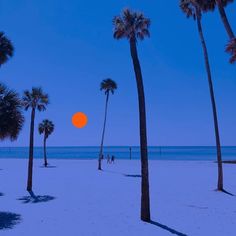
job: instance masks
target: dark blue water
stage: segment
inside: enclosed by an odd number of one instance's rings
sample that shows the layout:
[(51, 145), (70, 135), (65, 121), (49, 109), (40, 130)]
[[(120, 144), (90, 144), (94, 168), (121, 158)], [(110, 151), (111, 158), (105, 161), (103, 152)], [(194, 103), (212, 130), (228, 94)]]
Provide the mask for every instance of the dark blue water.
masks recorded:
[[(153, 146), (148, 148), (149, 159), (156, 160), (216, 160), (216, 148), (214, 147), (203, 146), (185, 147), (161, 147)], [(48, 158), (65, 159), (97, 159), (99, 151), (99, 147), (48, 147), (47, 150)], [(28, 158), (28, 147), (2, 147), (0, 150), (0, 158)], [(110, 155), (114, 155), (117, 159), (130, 159), (130, 152), (129, 147), (121, 146), (116, 146), (114, 147), (105, 147), (104, 150), (105, 156), (109, 153)], [(225, 147), (222, 147), (222, 156), (224, 160), (236, 160), (236, 146), (229, 146)], [(140, 152), (138, 147), (132, 147), (131, 156), (132, 159), (140, 159)], [(43, 158), (43, 149), (40, 147), (36, 147), (34, 150), (34, 158)]]

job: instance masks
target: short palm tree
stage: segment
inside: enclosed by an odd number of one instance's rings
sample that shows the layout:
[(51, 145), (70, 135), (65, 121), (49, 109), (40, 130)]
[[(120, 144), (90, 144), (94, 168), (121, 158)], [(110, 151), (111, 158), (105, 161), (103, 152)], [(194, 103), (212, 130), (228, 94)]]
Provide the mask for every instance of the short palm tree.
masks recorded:
[(31, 109), (31, 115), (30, 134), (29, 154), (28, 171), (27, 190), (28, 191), (32, 191), (32, 184), (33, 164), (33, 157), (34, 137), (34, 128), (35, 114), (37, 109), (40, 112), (46, 110), (46, 106), (47, 106), (49, 102), (48, 95), (43, 92), (42, 88), (33, 87), (31, 91), (27, 90), (24, 92), (23, 99), (23, 104), (25, 108), (25, 110)]
[(146, 118), (145, 97), (144, 90), (141, 68), (138, 56), (137, 47), (137, 41), (142, 40), (146, 37), (150, 37), (149, 31), (150, 19), (146, 18), (142, 13), (134, 12), (128, 9), (125, 9), (120, 16), (116, 16), (113, 20), (114, 30), (114, 38), (119, 40), (124, 38), (128, 40), (130, 46), (130, 50), (135, 74), (138, 93), (139, 109), (139, 119), (140, 135), (141, 157), (141, 172), (142, 176), (141, 183), (141, 220), (149, 222), (150, 220), (150, 207), (149, 184), (148, 156), (147, 145), (147, 141)]
[(7, 62), (9, 58), (13, 56), (14, 48), (10, 40), (5, 36), (4, 32), (0, 32), (0, 66)]
[(101, 143), (99, 155), (98, 162), (98, 170), (102, 170), (101, 163), (102, 158), (103, 154), (103, 147), (105, 131), (107, 117), (107, 113), (108, 103), (110, 93), (113, 94), (115, 93), (113, 92), (117, 89), (117, 85), (116, 82), (109, 78), (104, 80), (103, 80), (100, 85), (100, 90), (103, 91), (101, 90), (105, 91), (106, 98), (105, 109), (105, 114), (103, 127)]
[(24, 117), (22, 113), (22, 105), (21, 100), (19, 96), (15, 91), (11, 90), (4, 85), (0, 83), (0, 140), (7, 139), (5, 138), (10, 138), (11, 141), (16, 140), (23, 126), (24, 121)]
[(193, 19), (196, 19), (197, 23), (197, 27), (200, 38), (201, 43), (202, 45), (204, 56), (205, 64), (207, 75), (210, 93), (211, 102), (212, 106), (214, 123), (215, 135), (217, 151), (218, 174), (218, 179), (217, 190), (220, 191), (224, 191), (223, 188), (223, 170), (222, 163), (221, 148), (219, 131), (218, 124), (217, 112), (213, 86), (212, 79), (211, 71), (208, 54), (207, 48), (202, 28), (202, 24), (201, 22), (203, 9), (204, 10), (207, 6), (203, 4), (207, 2), (206, 1), (198, 0), (180, 0), (180, 7), (185, 14), (189, 17), (193, 17)]
[(38, 129), (40, 135), (43, 134), (44, 134), (43, 142), (44, 150), (44, 164), (46, 168), (48, 164), (47, 160), (46, 149), (46, 141), (51, 134), (52, 134), (54, 130), (54, 126), (53, 122), (47, 119), (44, 120), (39, 124)]

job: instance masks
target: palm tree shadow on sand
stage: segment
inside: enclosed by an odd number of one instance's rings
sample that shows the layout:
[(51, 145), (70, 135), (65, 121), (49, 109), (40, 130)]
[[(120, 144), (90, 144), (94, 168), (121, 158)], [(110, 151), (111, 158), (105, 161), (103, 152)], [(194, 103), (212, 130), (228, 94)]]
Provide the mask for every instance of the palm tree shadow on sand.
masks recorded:
[(0, 230), (11, 229), (17, 224), (21, 222), (21, 215), (9, 212), (0, 212)]
[(47, 195), (35, 195), (33, 191), (29, 191), (30, 196), (24, 196), (16, 200), (19, 200), (26, 204), (27, 203), (38, 203), (47, 202), (55, 199), (55, 197)]
[(113, 174), (118, 174), (122, 175), (126, 177), (140, 178), (143, 177), (139, 174), (127, 174), (120, 172), (113, 171), (107, 170), (103, 170), (101, 171)]
[(136, 178), (140, 178), (143, 177), (139, 174), (124, 174), (125, 177), (131, 177)]
[(181, 236), (187, 236), (187, 234), (182, 233), (172, 228), (168, 227), (168, 226), (154, 221), (150, 221), (149, 223), (156, 226), (169, 232), (176, 235)]
[(43, 164), (42, 166), (39, 167), (42, 168), (48, 169), (53, 168), (57, 168), (57, 166), (51, 165), (46, 166), (46, 168)]

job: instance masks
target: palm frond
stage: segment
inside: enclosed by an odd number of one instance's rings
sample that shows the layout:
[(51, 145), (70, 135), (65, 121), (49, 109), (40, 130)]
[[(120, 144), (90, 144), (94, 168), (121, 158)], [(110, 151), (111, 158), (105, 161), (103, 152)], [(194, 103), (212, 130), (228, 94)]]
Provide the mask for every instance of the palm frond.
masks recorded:
[(116, 82), (109, 78), (108, 78), (104, 80), (103, 80), (100, 85), (100, 90), (104, 90), (106, 95), (107, 93), (111, 92), (113, 94), (115, 93), (113, 92), (117, 89), (117, 85)]
[(0, 66), (7, 62), (9, 59), (10, 58), (13, 56), (14, 48), (11, 41), (5, 36), (4, 32), (0, 32)]
[(22, 104), (21, 100), (19, 96), (15, 91), (8, 89), (5, 85), (1, 84), (0, 85), (0, 139), (2, 140), (6, 138), (8, 138), (13, 141), (13, 140), (17, 139), (18, 136), (23, 126), (24, 122), (24, 117), (22, 113)]
[(150, 36), (149, 28), (151, 23), (149, 18), (145, 18), (143, 14), (138, 12), (134, 12), (128, 9), (124, 9), (121, 14), (120, 16), (115, 16), (113, 19), (114, 35), (113, 33), (114, 38), (119, 39), (126, 38), (129, 40), (134, 40), (136, 41), (138, 39), (142, 40), (146, 37)]
[(231, 55), (230, 59), (230, 63), (235, 63), (236, 61), (236, 38), (235, 38), (231, 40), (230, 40), (226, 47), (226, 52), (227, 52)]
[(43, 120), (39, 125), (38, 128), (39, 134), (45, 134), (45, 137), (48, 138), (54, 131), (55, 126), (54, 126), (53, 122), (47, 119)]
[(42, 89), (41, 87), (33, 87), (31, 91), (28, 90), (24, 91), (24, 96), (23, 94), (22, 102), (25, 108), (25, 110), (28, 110), (30, 108), (35, 108), (40, 111), (42, 111), (46, 110), (46, 107), (49, 103), (49, 99), (48, 94), (45, 94)]

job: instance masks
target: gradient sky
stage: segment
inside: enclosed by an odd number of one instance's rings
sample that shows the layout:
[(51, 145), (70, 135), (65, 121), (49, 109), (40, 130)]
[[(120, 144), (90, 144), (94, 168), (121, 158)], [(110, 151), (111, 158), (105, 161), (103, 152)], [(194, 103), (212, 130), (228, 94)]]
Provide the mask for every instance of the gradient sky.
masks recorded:
[[(129, 7), (136, 10), (141, 10), (152, 22), (150, 30), (152, 37), (138, 44), (139, 53), (143, 74), (146, 95), (148, 134), (149, 145), (214, 145), (214, 135), (212, 114), (207, 79), (203, 62), (202, 50), (195, 22), (191, 19), (187, 19), (180, 9), (176, 0), (165, 1), (117, 0), (84, 1), (80, 0), (0, 0), (0, 27), (14, 43), (15, 49), (15, 56), (0, 69), (0, 80), (20, 93), (34, 86), (42, 86), (45, 91), (49, 93), (51, 102), (46, 112), (36, 113), (36, 126), (44, 117), (53, 120), (56, 126), (55, 133), (48, 139), (48, 144), (52, 146), (99, 145), (100, 142), (104, 112), (105, 95), (98, 88), (102, 79), (109, 77), (117, 81), (118, 89), (114, 96), (110, 97), (107, 128), (105, 140), (105, 145), (139, 145), (137, 90), (129, 50), (129, 46), (127, 40), (115, 41), (112, 36), (112, 16), (119, 14), (124, 7)], [(221, 139), (223, 145), (236, 145), (236, 65), (228, 65), (228, 56), (224, 52), (224, 46), (228, 39), (217, 11), (203, 16), (203, 26), (209, 51), (218, 110)], [(30, 112), (25, 112), (26, 120), (23, 131), (16, 142), (4, 141), (0, 146), (27, 146), (29, 141), (29, 126)], [(77, 129), (71, 125), (71, 116), (78, 111), (85, 112), (88, 116), (89, 122), (85, 129)], [(236, 32), (236, 4), (231, 4), (226, 10), (231, 23)], [(42, 139), (36, 131), (35, 138), (35, 145), (42, 145)]]

